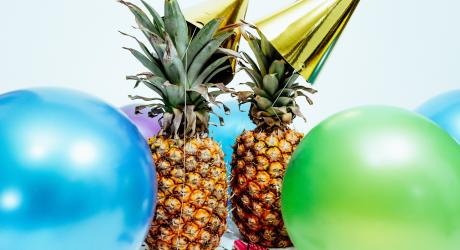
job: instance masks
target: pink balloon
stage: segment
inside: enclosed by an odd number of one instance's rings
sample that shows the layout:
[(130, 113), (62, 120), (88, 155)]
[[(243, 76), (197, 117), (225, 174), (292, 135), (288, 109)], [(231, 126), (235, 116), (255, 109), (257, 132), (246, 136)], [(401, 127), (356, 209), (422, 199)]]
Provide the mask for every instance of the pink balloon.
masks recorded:
[(148, 117), (148, 113), (149, 112), (145, 111), (141, 114), (135, 114), (135, 107), (139, 105), (137, 104), (130, 104), (132, 105), (127, 105), (121, 108), (121, 109), (137, 127), (146, 140), (147, 140), (157, 135), (158, 133), (161, 129), (159, 122), (160, 116), (153, 118)]

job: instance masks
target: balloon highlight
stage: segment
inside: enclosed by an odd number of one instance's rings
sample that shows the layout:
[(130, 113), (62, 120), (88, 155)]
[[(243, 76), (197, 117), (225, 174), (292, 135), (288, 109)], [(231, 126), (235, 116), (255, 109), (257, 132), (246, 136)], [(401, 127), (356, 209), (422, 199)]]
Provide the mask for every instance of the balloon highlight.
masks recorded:
[(99, 250), (103, 249), (118, 250), (133, 250), (139, 248), (148, 229), (154, 209), (154, 201), (156, 194), (156, 179), (150, 152), (148, 145), (138, 130), (121, 112), (99, 100), (85, 94), (68, 90), (51, 88), (36, 88), (38, 89), (20, 90), (0, 95), (0, 249), (17, 250), (33, 249), (38, 250), (59, 250), (63, 249), (76, 250)]
[(448, 134), (428, 120), (414, 113), (396, 108), (376, 106), (352, 109), (328, 118), (312, 130), (299, 145), (290, 162), (284, 181), (282, 191), (282, 213), (290, 236), (296, 249), (321, 250), (406, 250), (410, 249), (425, 250), (441, 249), (446, 250), (455, 250), (460, 248), (460, 179), (460, 147)]
[(442, 94), (428, 101), (418, 108), (416, 111), (434, 122), (449, 133), (459, 144), (460, 142), (460, 90), (456, 90)]

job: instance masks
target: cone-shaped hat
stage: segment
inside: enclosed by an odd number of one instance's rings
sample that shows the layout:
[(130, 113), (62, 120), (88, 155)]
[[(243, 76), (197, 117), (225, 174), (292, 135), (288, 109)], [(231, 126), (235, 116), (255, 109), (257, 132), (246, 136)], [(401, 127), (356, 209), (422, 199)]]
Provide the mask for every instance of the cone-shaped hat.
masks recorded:
[[(184, 10), (184, 15), (187, 21), (198, 28), (202, 28), (207, 23), (215, 18), (219, 18), (223, 19), (221, 26), (224, 27), (230, 26), (238, 23), (242, 20), (244, 20), (247, 12), (248, 4), (249, 0), (207, 0), (197, 5)], [(237, 51), (238, 50), (241, 37), (241, 32), (239, 28), (236, 29), (236, 34), (230, 38), (224, 43), (223, 47)], [(229, 83), (235, 70), (236, 60), (231, 60), (231, 63), (234, 69), (227, 72), (223, 72), (216, 78), (225, 83)]]
[(294, 69), (298, 70), (301, 75), (310, 83), (314, 83), (315, 80), (327, 58), (358, 4), (360, 0), (298, 0), (298, 1), (283, 9), (257, 22), (256, 25), (278, 51)]

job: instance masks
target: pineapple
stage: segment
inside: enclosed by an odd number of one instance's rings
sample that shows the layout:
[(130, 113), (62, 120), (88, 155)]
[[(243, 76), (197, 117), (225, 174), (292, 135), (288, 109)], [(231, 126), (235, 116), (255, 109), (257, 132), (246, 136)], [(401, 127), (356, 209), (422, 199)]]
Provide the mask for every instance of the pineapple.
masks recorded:
[(251, 91), (236, 92), (240, 103), (251, 103), (249, 117), (258, 126), (252, 131), (245, 131), (237, 138), (232, 157), (232, 178), (231, 182), (232, 196), (231, 201), (234, 220), (245, 240), (266, 247), (287, 247), (292, 245), (289, 238), (282, 219), (280, 207), (280, 195), (282, 183), (288, 161), (304, 135), (289, 128), (295, 116), (303, 117), (296, 101), (296, 97), (305, 97), (309, 104), (313, 104), (307, 93), (316, 93), (314, 89), (296, 84), (299, 74), (292, 69), (266, 39), (259, 30), (259, 38), (247, 32), (243, 33), (257, 59), (256, 62), (243, 52), (246, 63), (240, 62), (242, 69), (246, 71), (253, 81), (244, 84), (250, 87)]
[[(220, 47), (223, 42), (233, 34), (232, 27), (219, 28), (221, 23), (220, 19), (212, 20), (200, 30), (189, 27), (176, 0), (165, 0), (165, 15), (162, 19), (151, 6), (143, 2), (150, 16), (140, 8), (132, 3), (119, 1), (129, 8), (134, 15), (139, 28), (149, 41), (150, 48), (133, 36), (123, 33), (137, 40), (142, 52), (126, 47), (149, 71), (126, 78), (136, 81), (135, 86), (143, 84), (155, 92), (157, 97), (151, 98), (139, 96), (129, 96), (135, 100), (142, 100), (148, 102), (136, 108), (136, 112), (147, 111), (151, 117), (162, 115), (161, 125), (162, 129), (158, 136), (151, 138), (149, 142), (157, 172), (158, 188), (156, 213), (146, 240), (150, 249), (214, 249), (219, 246), (220, 238), (226, 229), (227, 205), (228, 198), (226, 169), (223, 152), (219, 144), (207, 136), (210, 113), (214, 113), (211, 106), (221, 104), (227, 112), (227, 107), (215, 100), (217, 96), (230, 91), (222, 84), (209, 82), (213, 77), (232, 66), (227, 63), (236, 53)], [(222, 124), (223, 119), (218, 117)]]

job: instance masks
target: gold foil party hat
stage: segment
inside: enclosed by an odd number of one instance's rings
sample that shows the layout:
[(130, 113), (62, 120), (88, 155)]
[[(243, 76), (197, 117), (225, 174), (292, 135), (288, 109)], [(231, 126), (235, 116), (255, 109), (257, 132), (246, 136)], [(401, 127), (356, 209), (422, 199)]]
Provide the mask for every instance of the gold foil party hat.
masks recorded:
[[(187, 21), (196, 27), (201, 28), (210, 21), (216, 18), (221, 18), (222, 20), (221, 28), (233, 26), (239, 24), (240, 20), (244, 20), (247, 12), (249, 0), (207, 0), (195, 6), (184, 10), (184, 15)], [(235, 34), (226, 41), (223, 45), (224, 48), (230, 49), (238, 51), (241, 38), (241, 31), (239, 27), (235, 27)], [(217, 76), (219, 81), (226, 83), (231, 81), (235, 72), (236, 60), (232, 59), (230, 63), (232, 64), (232, 70), (229, 72), (223, 72)]]
[(360, 0), (298, 0), (298, 1), (283, 9), (257, 22), (256, 26), (267, 38), (271, 43), (292, 67), (297, 70), (309, 82), (313, 84), (327, 58), (358, 4)]

